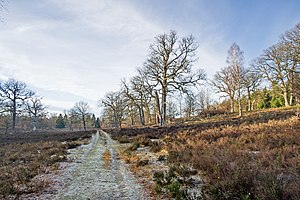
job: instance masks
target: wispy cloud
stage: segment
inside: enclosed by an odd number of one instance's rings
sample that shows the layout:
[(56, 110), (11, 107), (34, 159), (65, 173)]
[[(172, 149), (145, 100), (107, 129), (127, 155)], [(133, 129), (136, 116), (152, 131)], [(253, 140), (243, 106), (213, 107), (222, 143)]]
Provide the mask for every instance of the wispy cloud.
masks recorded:
[[(78, 95), (93, 100), (99, 99), (108, 90), (115, 90), (119, 88), (120, 78), (133, 75), (136, 67), (141, 64), (147, 52), (149, 42), (158, 31), (159, 27), (146, 20), (136, 11), (128, 5), (113, 1), (78, 1), (74, 0), (70, 1), (66, 0), (58, 1), (53, 0), (52, 3), (52, 9), (59, 9), (52, 12), (59, 12), (63, 14), (59, 20), (40, 16), (35, 14), (29, 16), (23, 13), (18, 13), (23, 18), (16, 16), (13, 12), (9, 16), (6, 29), (0, 33), (0, 69), (2, 76), (13, 77), (22, 80), (35, 87), (47, 90), (54, 90), (59, 94), (65, 92)], [(19, 12), (27, 12), (29, 11), (18, 8)], [(54, 102), (55, 100), (48, 100)]]

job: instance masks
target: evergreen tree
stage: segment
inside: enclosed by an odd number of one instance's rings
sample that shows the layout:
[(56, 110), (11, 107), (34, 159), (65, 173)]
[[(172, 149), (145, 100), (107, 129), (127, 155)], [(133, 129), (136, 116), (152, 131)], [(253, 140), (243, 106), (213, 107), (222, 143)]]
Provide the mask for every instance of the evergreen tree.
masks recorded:
[(258, 104), (258, 108), (261, 109), (270, 108), (271, 106), (272, 97), (269, 90), (266, 88), (265, 88), (261, 91), (260, 91)]
[(57, 119), (56, 122), (56, 128), (65, 128), (65, 124), (64, 119), (62, 115), (63, 114), (60, 114)]
[(95, 128), (100, 128), (101, 127), (100, 124), (100, 119), (98, 117), (95, 122)]

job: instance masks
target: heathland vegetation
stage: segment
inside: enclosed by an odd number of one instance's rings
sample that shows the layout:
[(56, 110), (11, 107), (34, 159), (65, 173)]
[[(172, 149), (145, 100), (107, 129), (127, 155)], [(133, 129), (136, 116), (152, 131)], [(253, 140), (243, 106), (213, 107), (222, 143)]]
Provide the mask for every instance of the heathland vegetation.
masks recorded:
[[(149, 187), (163, 197), (168, 198), (172, 197), (178, 199), (300, 199), (300, 193), (300, 139), (300, 125), (299, 118), (294, 115), (294, 110), (270, 109), (263, 112), (250, 112), (242, 118), (227, 116), (212, 117), (211, 119), (198, 121), (188, 125), (175, 125), (167, 127), (130, 128), (111, 131), (113, 137), (123, 143), (130, 143), (130, 146), (120, 153), (137, 174), (145, 176), (152, 174), (147, 182), (155, 181)], [(163, 163), (168, 167), (154, 170), (158, 162)], [(149, 151), (142, 157), (140, 152), (148, 147)], [(154, 159), (150, 155), (157, 155)]]
[(0, 199), (22, 199), (21, 195), (35, 193), (33, 194), (38, 194), (51, 184), (50, 180), (43, 177), (44, 174), (49, 174), (50, 172), (59, 168), (59, 162), (66, 161), (67, 149), (75, 147), (89, 141), (85, 138), (90, 138), (95, 131), (88, 131), (58, 132), (50, 131), (52, 132), (43, 131), (45, 132), (28, 133), (20, 132), (13, 135), (9, 134), (0, 134), (0, 154), (1, 158), (0, 163)]

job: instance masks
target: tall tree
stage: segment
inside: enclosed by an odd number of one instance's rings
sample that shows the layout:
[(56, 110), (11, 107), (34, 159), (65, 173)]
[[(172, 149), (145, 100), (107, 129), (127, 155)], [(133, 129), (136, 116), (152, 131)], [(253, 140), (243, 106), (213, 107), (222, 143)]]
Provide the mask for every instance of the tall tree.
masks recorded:
[(81, 101), (77, 102), (76, 102), (73, 108), (71, 108), (70, 113), (72, 113), (72, 115), (76, 116), (81, 119), (83, 126), (84, 130), (86, 130), (86, 118), (89, 113), (90, 108), (87, 102)]
[(123, 95), (123, 93), (119, 91), (119, 92), (107, 92), (104, 98), (100, 100), (100, 102), (99, 106), (105, 105), (103, 106), (107, 108), (107, 109), (105, 113), (103, 114), (109, 115), (113, 115), (109, 118), (113, 119), (113, 126), (119, 128), (121, 128), (122, 121), (124, 117), (124, 112), (127, 106), (127, 104), (126, 100)]
[(211, 83), (217, 90), (218, 93), (223, 93), (227, 94), (223, 96), (228, 96), (230, 100), (230, 112), (233, 113), (234, 111), (234, 103), (236, 91), (236, 86), (232, 77), (232, 72), (230, 68), (228, 67), (224, 67), (226, 68), (223, 68), (219, 71), (217, 71), (212, 80)]
[(283, 35), (278, 43), (272, 46), (265, 50), (261, 56), (257, 59), (255, 67), (258, 72), (271, 83), (273, 87), (276, 86), (280, 91), (280, 93), (283, 97), (285, 102), (285, 106), (292, 105), (294, 97), (293, 91), (293, 87), (295, 82), (295, 73), (299, 72), (300, 70), (300, 24), (297, 24), (294, 28), (288, 31)]
[(299, 87), (297, 87), (299, 81), (300, 67), (300, 23), (299, 23), (295, 25), (295, 27), (290, 30), (286, 31), (285, 34), (282, 35), (281, 39), (286, 45), (286, 49), (290, 67), (290, 74), (289, 72), (290, 80), (290, 97), (289, 102), (291, 106), (293, 103), (293, 98), (296, 97), (299, 101)]
[(223, 68), (215, 74), (213, 79), (212, 84), (217, 90), (217, 92), (224, 93), (229, 96), (230, 102), (230, 112), (233, 113), (234, 111), (234, 106), (235, 96), (237, 95), (238, 104), (239, 110), (239, 115), (242, 116), (242, 110), (241, 97), (245, 74), (245, 71), (243, 65), (244, 58), (243, 57), (243, 52), (241, 51), (239, 46), (235, 43), (232, 44), (228, 51), (228, 56), (226, 62), (228, 66), (224, 68)]
[(150, 54), (147, 60), (144, 65), (144, 69), (145, 73), (155, 87), (158, 87), (161, 92), (161, 117), (162, 115), (161, 124), (166, 126), (167, 106), (167, 99), (168, 93), (174, 90), (185, 90), (187, 86), (192, 85), (197, 83), (205, 78), (205, 74), (202, 69), (194, 73), (191, 67), (195, 60), (195, 53), (198, 47), (196, 44), (193, 36), (185, 37), (179, 39), (175, 31), (171, 31), (170, 34), (165, 34), (159, 35), (155, 38), (155, 42), (150, 45)]
[(273, 88), (275, 85), (280, 90), (285, 102), (285, 106), (289, 106), (290, 105), (289, 101), (290, 89), (290, 71), (288, 68), (288, 59), (285, 54), (285, 50), (286, 46), (285, 44), (281, 42), (282, 43), (276, 43), (278, 44), (272, 46), (266, 50), (264, 52), (257, 61), (256, 68), (257, 71), (272, 84)]
[(18, 81), (14, 79), (10, 79), (7, 81), (1, 82), (0, 85), (0, 95), (4, 103), (4, 107), (10, 112), (12, 113), (12, 130), (15, 131), (16, 121), (16, 117), (18, 110), (19, 109), (24, 106), (25, 101), (30, 98), (35, 94), (33, 91), (29, 90), (24, 82)]
[(37, 119), (43, 117), (45, 117), (47, 113), (46, 108), (46, 106), (42, 104), (42, 98), (40, 97), (35, 96), (31, 98), (29, 98), (26, 102), (26, 108), (28, 113), (32, 120), (33, 126), (33, 131), (37, 130), (36, 129)]
[(239, 111), (239, 116), (242, 116), (242, 112), (241, 95), (244, 81), (245, 75), (245, 70), (243, 66), (244, 60), (243, 51), (241, 51), (240, 47), (235, 43), (233, 43), (229, 49), (228, 52), (227, 63), (232, 75), (233, 83), (235, 86), (237, 94), (238, 107)]

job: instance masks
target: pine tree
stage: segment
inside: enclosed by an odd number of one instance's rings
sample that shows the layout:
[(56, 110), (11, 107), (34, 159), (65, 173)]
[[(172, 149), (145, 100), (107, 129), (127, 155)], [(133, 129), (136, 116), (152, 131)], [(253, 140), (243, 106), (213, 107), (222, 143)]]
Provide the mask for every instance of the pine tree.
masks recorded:
[(100, 124), (100, 120), (101, 119), (97, 118), (95, 124), (95, 128), (100, 128), (101, 127)]
[(65, 128), (65, 124), (64, 119), (62, 115), (63, 114), (60, 114), (57, 119), (56, 122), (56, 128)]

